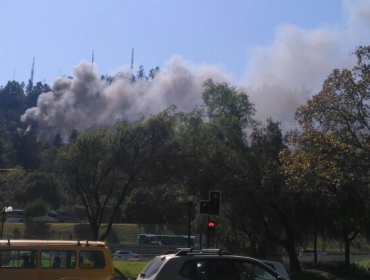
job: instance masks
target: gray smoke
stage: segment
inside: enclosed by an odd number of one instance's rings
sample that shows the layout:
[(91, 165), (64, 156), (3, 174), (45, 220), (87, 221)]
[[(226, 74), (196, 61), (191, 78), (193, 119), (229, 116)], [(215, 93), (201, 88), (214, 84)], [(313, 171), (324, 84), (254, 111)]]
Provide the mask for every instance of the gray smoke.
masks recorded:
[(84, 61), (73, 68), (73, 79), (67, 78), (57, 78), (52, 85), (52, 91), (40, 95), (36, 107), (27, 110), (21, 118), (22, 122), (28, 123), (30, 128), (36, 128), (41, 139), (48, 140), (53, 139), (56, 133), (60, 133), (64, 138), (68, 137), (74, 128), (81, 132), (97, 127), (112, 124), (121, 119), (135, 121), (146, 115), (157, 113), (175, 104), (179, 110), (189, 111), (201, 104), (201, 95), (204, 81), (209, 78), (217, 82), (230, 82), (231, 77), (216, 67), (210, 66), (194, 66), (175, 56), (166, 63), (165, 67), (159, 72), (153, 80), (140, 80), (133, 82), (126, 76), (116, 77), (112, 83), (100, 79), (100, 75), (92, 65)]
[(369, 45), (370, 34), (368, 31), (370, 27), (370, 0), (343, 0), (342, 5), (346, 19), (344, 27), (323, 25), (313, 29), (304, 29), (290, 24), (282, 25), (277, 29), (273, 43), (267, 46), (259, 46), (252, 49), (250, 54), (251, 58), (247, 68), (246, 74), (241, 84), (246, 88), (251, 100), (256, 105), (257, 111), (256, 117), (261, 120), (271, 117), (282, 123), (284, 129), (291, 129), (298, 126), (294, 118), (294, 113), (297, 107), (304, 105), (311, 96), (319, 92), (325, 79), (330, 75), (333, 69), (352, 68), (355, 63), (355, 57), (351, 54), (358, 45)]
[[(223, 70), (212, 66), (195, 66), (178, 57), (174, 57), (167, 62), (153, 81), (140, 81), (132, 83), (126, 78), (116, 79), (111, 85), (100, 80), (97, 70), (88, 63), (84, 62), (73, 68), (73, 80), (65, 78), (56, 79), (52, 87), (54, 91), (40, 95), (37, 107), (28, 109), (21, 119), (39, 131), (42, 138), (49, 139), (59, 132), (64, 136), (68, 136), (72, 129), (83, 131), (102, 125), (110, 125), (121, 119), (136, 120), (145, 115), (158, 112), (173, 104), (181, 110), (189, 111), (201, 104), (202, 86), (205, 80), (211, 78), (216, 82), (226, 82), (234, 86), (233, 78)], [(257, 46), (250, 51), (250, 61), (246, 68), (245, 76), (237, 86), (249, 95), (257, 110), (256, 117), (260, 120), (265, 120), (269, 117), (280, 122), (285, 130), (295, 128), (297, 125), (294, 119), (294, 113), (297, 107), (306, 103), (311, 96), (320, 91), (323, 82), (333, 69), (342, 68), (352, 68), (355, 62), (355, 57), (350, 55), (358, 45), (369, 45), (370, 9), (370, 0), (343, 0), (342, 4), (346, 21), (344, 27), (323, 25), (313, 29), (305, 29), (292, 25), (282, 25), (277, 29), (273, 43), (267, 46)]]

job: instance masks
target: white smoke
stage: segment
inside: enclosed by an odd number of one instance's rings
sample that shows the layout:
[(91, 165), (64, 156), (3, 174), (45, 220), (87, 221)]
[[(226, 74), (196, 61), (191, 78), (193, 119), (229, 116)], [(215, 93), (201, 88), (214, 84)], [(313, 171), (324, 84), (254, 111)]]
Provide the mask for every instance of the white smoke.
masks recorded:
[[(67, 137), (73, 128), (82, 131), (98, 126), (111, 124), (120, 119), (136, 120), (145, 114), (156, 113), (174, 104), (181, 110), (189, 111), (201, 103), (202, 86), (205, 80), (211, 78), (216, 82), (226, 82), (233, 86), (233, 78), (223, 70), (214, 66), (196, 66), (178, 57), (170, 58), (153, 81), (140, 81), (133, 83), (124, 78), (116, 80), (110, 84), (100, 80), (98, 72), (90, 64), (83, 62), (73, 68), (73, 80), (65, 78), (56, 79), (52, 87), (54, 92), (42, 94), (38, 100), (37, 107), (29, 109), (22, 117), (23, 121), (39, 129), (42, 138), (51, 138), (58, 132)], [(237, 86), (245, 90), (256, 107), (256, 116), (260, 121), (270, 117), (282, 123), (284, 129), (295, 128), (294, 113), (297, 107), (306, 103), (309, 98), (320, 90), (324, 80), (336, 68), (352, 68), (355, 62), (355, 57), (350, 55), (358, 45), (369, 45), (370, 0), (343, 0), (342, 5), (346, 19), (344, 27), (323, 25), (313, 29), (305, 29), (289, 24), (277, 28), (273, 44), (266, 46), (258, 46), (252, 49), (244, 78)]]

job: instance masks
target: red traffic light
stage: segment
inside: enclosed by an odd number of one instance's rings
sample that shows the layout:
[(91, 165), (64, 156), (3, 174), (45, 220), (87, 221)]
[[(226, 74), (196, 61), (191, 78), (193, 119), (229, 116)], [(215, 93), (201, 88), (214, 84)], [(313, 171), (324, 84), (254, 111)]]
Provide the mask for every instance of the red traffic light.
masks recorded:
[(214, 221), (210, 221), (209, 223), (208, 221), (208, 227), (211, 228), (215, 228), (215, 222)]

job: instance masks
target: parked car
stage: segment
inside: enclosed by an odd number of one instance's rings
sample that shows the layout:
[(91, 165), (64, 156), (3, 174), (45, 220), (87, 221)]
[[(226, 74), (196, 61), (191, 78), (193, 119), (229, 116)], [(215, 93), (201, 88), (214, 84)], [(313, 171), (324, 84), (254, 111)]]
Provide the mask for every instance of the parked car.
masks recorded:
[(114, 254), (114, 259), (119, 260), (119, 259), (124, 260), (141, 260), (141, 258), (139, 254), (132, 253), (131, 251), (116, 251)]
[(40, 216), (38, 216), (30, 218), (31, 221), (36, 222), (54, 223), (58, 223), (58, 219), (53, 212), (51, 212), (44, 215)]
[(188, 249), (180, 249), (174, 253), (170, 252), (156, 257), (141, 271), (136, 280), (176, 280), (185, 279), (240, 280), (248, 280), (252, 279), (267, 280), (288, 280), (283, 275), (263, 262), (253, 258), (235, 255), (223, 251), (219, 249), (198, 250)]
[(12, 212), (7, 213), (6, 220), (6, 222), (13, 223), (21, 223), (25, 222), (24, 211), (25, 210), (17, 209), (13, 209)]

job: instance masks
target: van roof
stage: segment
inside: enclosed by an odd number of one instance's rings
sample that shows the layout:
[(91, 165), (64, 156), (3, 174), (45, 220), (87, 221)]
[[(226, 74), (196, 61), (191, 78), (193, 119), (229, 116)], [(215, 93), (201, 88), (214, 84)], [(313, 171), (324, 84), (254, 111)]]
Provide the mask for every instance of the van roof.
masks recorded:
[(9, 240), (0, 240), (0, 246), (53, 246), (79, 246), (84, 247), (93, 246), (104, 247), (105, 243), (101, 241), (91, 241), (85, 240), (83, 241), (77, 240), (71, 241), (73, 240), (13, 240), (7, 239)]

